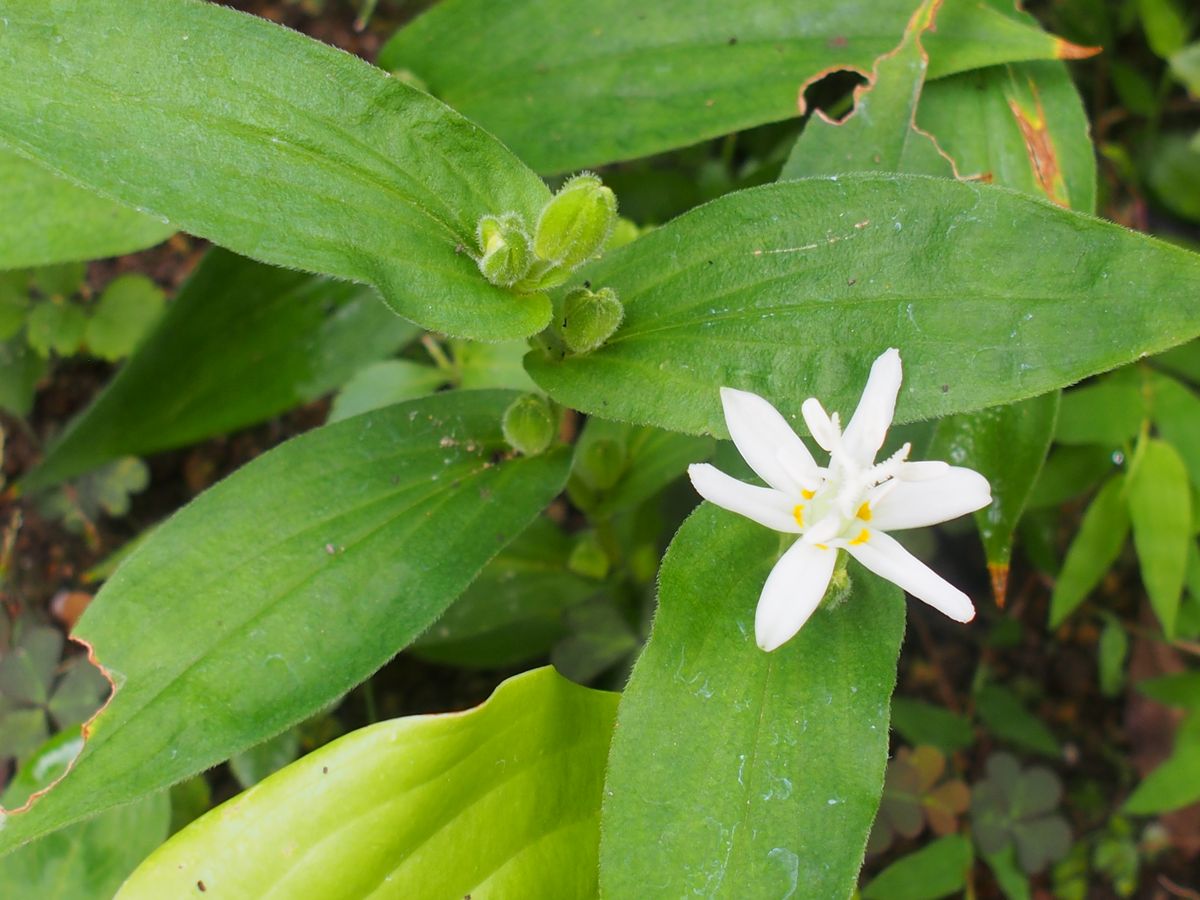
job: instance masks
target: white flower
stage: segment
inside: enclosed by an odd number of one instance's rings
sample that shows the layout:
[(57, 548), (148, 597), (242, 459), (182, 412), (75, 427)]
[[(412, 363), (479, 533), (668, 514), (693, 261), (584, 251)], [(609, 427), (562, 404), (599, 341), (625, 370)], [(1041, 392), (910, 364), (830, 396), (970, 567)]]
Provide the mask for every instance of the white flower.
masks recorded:
[(722, 387), (721, 397), (728, 430), (740, 454), (768, 487), (753, 486), (734, 479), (709, 464), (690, 465), (688, 472), (695, 489), (707, 500), (777, 531), (801, 535), (776, 563), (761, 591), (755, 619), (756, 640), (763, 650), (773, 651), (794, 636), (814, 611), (826, 593), (840, 548), (866, 567), (957, 621), (968, 622), (975, 616), (971, 600), (904, 549), (887, 531), (933, 525), (976, 510), (991, 502), (989, 483), (979, 472), (941, 462), (908, 462), (909, 444), (878, 465), (874, 461), (892, 421), (901, 380), (901, 362), (898, 350), (890, 348), (875, 361), (858, 407), (843, 432), (837, 413), (829, 416), (815, 397), (802, 405), (802, 415), (815, 441), (831, 455), (827, 467), (819, 467), (804, 443), (769, 402), (753, 393)]

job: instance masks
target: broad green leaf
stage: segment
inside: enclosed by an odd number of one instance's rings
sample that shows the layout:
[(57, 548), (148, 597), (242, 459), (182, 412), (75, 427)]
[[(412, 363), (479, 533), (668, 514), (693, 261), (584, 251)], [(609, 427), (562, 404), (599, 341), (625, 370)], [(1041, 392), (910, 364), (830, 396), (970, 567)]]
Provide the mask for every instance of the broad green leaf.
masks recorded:
[(558, 359), (534, 350), (525, 362), (536, 381), (560, 403), (603, 417), (693, 433), (725, 434), (717, 389), (728, 385), (762, 394), (798, 425), (801, 402), (809, 395), (847, 416), (854, 407), (871, 362), (888, 346), (899, 347), (906, 369), (896, 416), (903, 423), (1032, 397), (1191, 338), (1200, 330), (1200, 256), (1037, 199), (1000, 188), (918, 176), (854, 175), (779, 183), (727, 195), (643, 236), (580, 272), (594, 284), (615, 288), (625, 306), (625, 322), (605, 346), (589, 354)]
[(265, 262), (375, 285), (396, 312), (424, 326), (462, 336), (498, 340), (535, 334), (549, 321), (550, 305), (544, 295), (520, 295), (494, 287), (481, 276), (472, 257), (476, 225), (481, 215), (514, 212), (533, 222), (550, 193), (540, 179), (491, 136), (433, 98), (348, 54), (271, 23), (215, 4), (183, 0), (131, 0), (105, 5), (8, 0), (0, 60), (0, 113), (4, 143), (110, 198), (168, 217), (179, 228)]
[(74, 769), (27, 812), (10, 815), (0, 834), (0, 851), (99, 811), (153, 792), (262, 741), (322, 708), (361, 681), (431, 624), (493, 555), (525, 527), (564, 485), (568, 461), (564, 450), (533, 459), (492, 460), (504, 448), (498, 422), (513, 393), (459, 392), (400, 405), (308, 432), (257, 458), (178, 512), (129, 557), (92, 602), (75, 631), (117, 682), (114, 696), (88, 728), (90, 738)]
[(1064, 393), (1054, 438), (1061, 444), (1101, 444), (1119, 448), (1136, 438), (1148, 413), (1145, 396), (1140, 381), (1135, 372), (1123, 369), (1119, 377), (1112, 377)]
[(1032, 896), (1028, 877), (1018, 866), (1015, 847), (1010, 845), (1002, 851), (994, 853), (981, 853), (982, 857), (992, 871), (997, 883), (1007, 900), (1031, 900)]
[(1165, 705), (1196, 709), (1200, 710), (1200, 671), (1192, 671), (1143, 680), (1137, 683), (1136, 687), (1139, 692)]
[(97, 301), (87, 325), (85, 340), (89, 352), (108, 360), (122, 359), (129, 354), (158, 321), (164, 311), (165, 299), (162, 292), (154, 282), (142, 275), (131, 274), (118, 277), (107, 286)]
[(1177, 730), (1171, 756), (1143, 780), (1125, 802), (1123, 809), (1126, 813), (1137, 815), (1151, 815), (1184, 807), (1200, 799), (1200, 712), (1192, 711)]
[(96, 195), (5, 149), (0, 149), (0, 269), (13, 269), (126, 254), (159, 243), (176, 230), (161, 219), (144, 214)]
[(1143, 448), (1141, 457), (1131, 465), (1127, 494), (1133, 537), (1142, 577), (1151, 605), (1167, 636), (1173, 637), (1176, 617), (1183, 587), (1192, 532), (1191, 498), (1186, 468), (1178, 453), (1171, 445), (1159, 440), (1149, 440)]
[(760, 589), (780, 550), (779, 535), (706, 504), (683, 525), (668, 551), (660, 575), (659, 606), (652, 634), (622, 698), (606, 784), (601, 849), (601, 892), (610, 897), (744, 896), (848, 896), (855, 884), (881, 791), (887, 752), (888, 710), (905, 616), (900, 591), (852, 565), (852, 595), (835, 608), (818, 610), (794, 640), (769, 655), (755, 646), (753, 620)]
[[(869, 70), (876, 59), (896, 46), (916, 5), (912, 0), (876, 0), (872, 3), (768, 2), (761, 0), (662, 0), (651, 5), (624, 0), (518, 0), (499, 4), (481, 0), (453, 0), (439, 4), (400, 31), (381, 51), (380, 66), (415, 73), (437, 96), (496, 134), (539, 172), (554, 173), (650, 154), (803, 113), (803, 86), (833, 69)], [(946, 0), (928, 42), (931, 78), (1009, 61), (1086, 55), (1090, 52), (1021, 23), (982, 3)]]
[(971, 724), (967, 719), (941, 707), (922, 701), (898, 696), (893, 698), (891, 712), (893, 729), (912, 745), (930, 745), (949, 753), (964, 749), (974, 743), (975, 738)]
[[(142, 860), (167, 837), (170, 806), (167, 794), (163, 791), (36, 840), (0, 860), (0, 896), (44, 900), (95, 900), (112, 897), (124, 880)], [(78, 728), (58, 734), (25, 763), (3, 800), (8, 806), (19, 805), (32, 790), (39, 789), (60, 776), (82, 742)]]
[(929, 59), (921, 43), (934, 25), (940, 3), (926, 0), (910, 20), (901, 43), (894, 50), (875, 61), (869, 87), (855, 90), (855, 107), (849, 119), (835, 123), (819, 112), (808, 124), (783, 167), (779, 180), (864, 171), (897, 172), (952, 177), (952, 167), (929, 135), (917, 129), (915, 123), (917, 106), (924, 84)]
[(1193, 485), (1200, 488), (1200, 398), (1194, 390), (1167, 376), (1156, 376), (1151, 382), (1153, 390), (1153, 418), (1162, 438), (1175, 448), (1187, 469)]
[(993, 735), (1020, 747), (1051, 757), (1056, 757), (1060, 754), (1058, 741), (1041, 720), (1027, 710), (1016, 695), (1006, 688), (998, 684), (986, 684), (976, 695), (976, 710), (979, 717)]
[(1092, 501), (1084, 515), (1078, 531), (1069, 548), (1061, 571), (1053, 589), (1048, 626), (1054, 629), (1075, 610), (1099, 583), (1124, 546), (1129, 531), (1130, 517), (1125, 495), (1126, 480), (1124, 475), (1118, 474), (1106, 482)]
[(199, 896), (200, 890), (225, 898), (302, 897), (354, 900), (368, 896), (423, 898), (545, 897), (560, 900), (595, 897), (599, 816), (605, 759), (612, 733), (617, 695), (576, 686), (545, 667), (507, 680), (484, 705), (465, 713), (402, 718), (365, 727), (319, 749), (194, 822), (146, 860), (117, 895), (122, 900)]
[(938, 900), (963, 889), (974, 858), (973, 848), (968, 838), (956, 834), (943, 837), (889, 865), (864, 888), (861, 895), (866, 900)]
[(988, 478), (992, 489), (992, 503), (973, 515), (982, 539), (997, 601), (1003, 605), (1015, 530), (1048, 452), (1059, 405), (1059, 393), (1055, 391), (1017, 403), (944, 419), (938, 425), (928, 454), (930, 458), (950, 460), (953, 464), (970, 466)]
[(430, 395), (447, 382), (447, 375), (438, 368), (406, 359), (390, 359), (374, 363), (356, 372), (347, 382), (335, 398), (328, 419), (330, 423), (393, 404)]
[(159, 322), (102, 393), (49, 448), (41, 466), (24, 479), (27, 489), (40, 489), (127, 455), (140, 455), (184, 445), (259, 422), (318, 397), (344, 382), (361, 366), (391, 352), (415, 336), (416, 329), (386, 308), (371, 289), (259, 264), (218, 249), (210, 251)]
[(979, 69), (927, 84), (917, 112), (917, 126), (931, 134), (954, 163), (960, 177), (982, 179), (1031, 194), (1043, 195), (1062, 206), (1089, 213), (1094, 210), (1096, 194), (1096, 163), (1087, 114), (1065, 64), (1049, 61)]
[(409, 651), (421, 658), (462, 666), (481, 668), (511, 666), (547, 653), (564, 631), (563, 617), (566, 610), (597, 592), (598, 585), (567, 570), (572, 543), (569, 537), (548, 519), (542, 516), (496, 556), (438, 621), (413, 644)]

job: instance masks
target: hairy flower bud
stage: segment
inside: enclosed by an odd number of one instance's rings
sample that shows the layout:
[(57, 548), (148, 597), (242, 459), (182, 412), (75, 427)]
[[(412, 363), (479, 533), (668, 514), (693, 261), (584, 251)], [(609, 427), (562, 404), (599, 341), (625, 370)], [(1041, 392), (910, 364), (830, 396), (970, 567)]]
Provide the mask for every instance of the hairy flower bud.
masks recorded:
[(537, 256), (559, 268), (569, 271), (596, 255), (603, 247), (614, 227), (617, 217), (615, 195), (593, 174), (583, 173), (568, 180), (543, 209), (536, 227), (533, 246)]
[(528, 394), (518, 398), (508, 407), (503, 415), (502, 424), (503, 435), (507, 443), (516, 450), (526, 456), (535, 456), (541, 454), (549, 447), (555, 436), (557, 429), (557, 421), (547, 401), (539, 395)]
[(518, 215), (509, 213), (498, 217), (489, 215), (481, 218), (477, 227), (477, 240), (481, 255), (478, 260), (478, 267), (488, 281), (498, 286), (511, 287), (528, 273), (532, 262), (529, 238)]
[(560, 330), (563, 342), (573, 353), (586, 353), (601, 347), (618, 328), (623, 318), (624, 309), (615, 292), (606, 287), (594, 292), (585, 288), (579, 288), (568, 293), (564, 299), (560, 319)]

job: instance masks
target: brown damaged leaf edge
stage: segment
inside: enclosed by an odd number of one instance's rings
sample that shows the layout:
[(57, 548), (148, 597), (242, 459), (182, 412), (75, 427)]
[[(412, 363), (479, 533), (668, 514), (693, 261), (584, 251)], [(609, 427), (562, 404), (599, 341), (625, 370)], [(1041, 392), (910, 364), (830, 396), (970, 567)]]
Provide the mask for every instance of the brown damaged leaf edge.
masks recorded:
[(1104, 50), (1102, 46), (1087, 46), (1075, 44), (1060, 37), (1055, 37), (1055, 53), (1057, 58), (1063, 60), (1076, 60), (1085, 59), (1098, 54)]
[(998, 608), (1005, 609), (1007, 587), (1010, 569), (1009, 565), (988, 563), (988, 568), (994, 600)]
[[(869, 74), (856, 67), (848, 66), (837, 66), (823, 70), (804, 82), (799, 89), (798, 100), (799, 113), (803, 115), (807, 110), (805, 95), (809, 87), (833, 72), (846, 71), (857, 73), (866, 79), (865, 83), (854, 87), (852, 109), (839, 120), (830, 119), (820, 108), (814, 112), (823, 121), (836, 127), (843, 125), (858, 112), (860, 99), (877, 84), (881, 63), (895, 56), (904, 49), (910, 38), (915, 40), (921, 57), (927, 68), (930, 57), (921, 40), (922, 33), (936, 31), (936, 17), (944, 0), (933, 0), (928, 5), (924, 4), (915, 11), (907, 24), (900, 44), (876, 59)], [(916, 108), (914, 108), (908, 124), (912, 132), (929, 140), (939, 155), (947, 161), (956, 180), (976, 180), (961, 175), (954, 159), (944, 151), (934, 135), (920, 128), (916, 122)]]
[(1069, 199), (1066, 195), (1066, 188), (1053, 140), (1048, 129), (1043, 105), (1036, 85), (1030, 78), (1029, 85), (1036, 107), (1033, 111), (1026, 110), (1016, 98), (1008, 97), (1007, 102), (1022, 135), (1034, 175), (1041, 190), (1051, 201), (1065, 208), (1070, 208)]
[(75, 767), (82, 755), (89, 739), (93, 724), (106, 710), (116, 695), (118, 687), (111, 673), (96, 657), (93, 646), (85, 639), (70, 634), (69, 639), (86, 649), (88, 662), (93, 665), (109, 683), (111, 689), (108, 697), (100, 708), (82, 725), (81, 732), (83, 742), (79, 751), (60, 775), (43, 788), (31, 794), (21, 806), (11, 809), (7, 809), (0, 805), (0, 830), (2, 830), (7, 817), (21, 814), (29, 811), (41, 797), (53, 790)]

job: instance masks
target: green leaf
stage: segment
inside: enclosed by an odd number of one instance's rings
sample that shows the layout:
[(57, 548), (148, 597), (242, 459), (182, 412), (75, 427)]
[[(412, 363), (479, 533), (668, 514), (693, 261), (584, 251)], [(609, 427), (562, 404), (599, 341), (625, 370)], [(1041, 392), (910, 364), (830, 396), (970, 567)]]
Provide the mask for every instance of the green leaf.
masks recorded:
[(1019, 747), (1051, 757), (1057, 758), (1060, 754), (1058, 741), (1042, 721), (1027, 710), (1016, 695), (1008, 689), (998, 684), (986, 684), (976, 695), (976, 712), (992, 734)]
[(83, 339), (87, 324), (87, 317), (82, 307), (72, 302), (43, 301), (34, 305), (27, 318), (27, 341), (32, 348), (45, 358), (53, 352), (61, 356), (71, 356), (79, 347)]
[(932, 745), (947, 753), (951, 753), (973, 745), (975, 738), (971, 723), (965, 718), (940, 707), (918, 700), (897, 696), (892, 699), (892, 728), (909, 743), (915, 745)]
[(960, 835), (949, 835), (938, 839), (917, 851), (901, 858), (887, 867), (862, 890), (863, 900), (936, 900), (964, 889), (974, 856), (970, 840)]
[(1049, 449), (1059, 405), (1059, 392), (1050, 393), (1006, 406), (992, 408), (973, 414), (950, 417), (939, 422), (928, 452), (930, 458), (949, 460), (957, 465), (967, 465), (986, 476), (992, 488), (992, 503), (973, 515), (982, 539), (997, 601), (1002, 605), (1013, 543), (1013, 535)]
[(1026, 505), (1029, 510), (1055, 510), (1064, 503), (1096, 486), (1104, 477), (1112, 473), (1115, 465), (1112, 451), (1106, 447), (1086, 446), (1061, 446), (1053, 448), (1041, 470)]
[(23, 270), (0, 271), (0, 340), (7, 341), (17, 334), (25, 322), (29, 308), (30, 273)]
[(198, 889), (221, 895), (361, 897), (376, 893), (400, 897), (547, 897), (584, 900), (595, 896), (599, 812), (605, 759), (611, 738), (617, 695), (572, 685), (546, 668), (506, 680), (484, 705), (465, 713), (396, 719), (360, 729), (320, 749), (211, 812), (168, 841), (137, 870), (118, 895), (121, 900), (199, 895)]
[(597, 585), (568, 571), (567, 564), (572, 545), (570, 538), (544, 516), (539, 518), (489, 563), (462, 596), (412, 645), (410, 652), (424, 659), (467, 667), (498, 668), (518, 664), (545, 653), (564, 632), (563, 613), (597, 591)]
[(1138, 154), (1144, 170), (1145, 181), (1160, 204), (1173, 213), (1192, 222), (1200, 222), (1200, 147), (1193, 146), (1191, 134), (1183, 132), (1172, 132), (1163, 135)]
[(1063, 444), (1100, 444), (1119, 448), (1136, 438), (1148, 413), (1139, 378), (1128, 370), (1121, 370), (1120, 375), (1133, 377), (1112, 377), (1064, 393), (1054, 439)]
[(296, 728), (291, 728), (247, 750), (233, 756), (229, 761), (230, 769), (243, 789), (249, 788), (295, 760), (299, 754), (300, 748), (299, 734)]
[(770, 654), (761, 652), (753, 640), (753, 617), (761, 587), (780, 550), (779, 535), (706, 504), (682, 526), (667, 553), (660, 576), (659, 606), (652, 634), (622, 698), (606, 784), (601, 851), (601, 889), (609, 896), (745, 896), (749, 885), (760, 895), (847, 896), (854, 886), (882, 787), (887, 751), (888, 711), (905, 614), (899, 590), (852, 566), (852, 595), (834, 609), (819, 609), (792, 642)]
[(1084, 515), (1080, 527), (1069, 548), (1061, 571), (1053, 589), (1048, 627), (1055, 628), (1074, 611), (1100, 582), (1121, 551), (1129, 531), (1130, 517), (1125, 495), (1125, 475), (1118, 474), (1106, 482), (1092, 501)]
[(1172, 73), (1183, 83), (1192, 97), (1200, 97), (1200, 42), (1195, 42), (1174, 53), (1169, 60)]
[(810, 120), (783, 167), (779, 180), (867, 171), (900, 172), (951, 177), (953, 172), (950, 162), (939, 153), (936, 143), (925, 133), (916, 128), (915, 117), (928, 66), (928, 58), (921, 43), (934, 25), (939, 3), (926, 0), (911, 19), (899, 46), (876, 60), (868, 89), (855, 91), (855, 107), (851, 116), (843, 122), (833, 122), (820, 113)]
[(1002, 851), (995, 853), (982, 853), (983, 858), (991, 870), (1000, 888), (1007, 900), (1030, 900), (1032, 894), (1028, 878), (1017, 864), (1015, 847), (1010, 845)]
[(1193, 337), (1200, 328), (1200, 256), (1002, 188), (915, 176), (854, 175), (780, 183), (731, 194), (700, 207), (580, 271), (583, 277), (616, 289), (626, 308), (625, 322), (605, 346), (589, 354), (556, 359), (534, 350), (525, 363), (536, 381), (560, 403), (599, 416), (691, 433), (725, 434), (717, 389), (729, 386), (761, 393), (796, 424), (804, 398), (817, 395), (828, 409), (850, 413), (871, 362), (889, 345), (900, 348), (906, 369), (896, 417), (902, 423), (1031, 397)]
[(0, 695), (24, 704), (45, 704), (49, 697), (56, 670), (61, 660), (64, 640), (61, 632), (54, 627), (35, 626), (21, 629), (18, 638), (11, 650), (0, 657)]
[(1097, 657), (1099, 680), (1101, 692), (1108, 697), (1115, 697), (1121, 692), (1125, 679), (1124, 665), (1129, 649), (1129, 641), (1119, 620), (1115, 617), (1109, 617), (1106, 621), (1098, 642)]
[(48, 450), (42, 464), (23, 481), (28, 490), (38, 490), (127, 455), (140, 455), (185, 445), (258, 422), (316, 398), (344, 382), (362, 365), (389, 353), (416, 336), (416, 329), (392, 313), (370, 289), (261, 265), (218, 249), (209, 253), (169, 307), (164, 317), (104, 390)]
[(1153, 391), (1153, 418), (1162, 438), (1176, 449), (1187, 469), (1193, 485), (1200, 488), (1200, 398), (1193, 390), (1169, 377), (1156, 375), (1151, 382)]
[(1200, 709), (1200, 671), (1192, 671), (1143, 680), (1137, 683), (1136, 688), (1142, 694), (1166, 705)]
[(132, 554), (97, 595), (75, 630), (119, 683), (112, 699), (89, 727), (90, 738), (75, 768), (28, 812), (10, 816), (0, 835), (0, 852), (93, 813), (153, 792), (260, 742), (322, 708), (370, 674), (432, 623), (494, 554), (523, 529), (564, 485), (568, 462), (565, 451), (494, 463), (491, 456), (502, 448), (499, 421), (511, 392), (460, 392), (399, 405), (304, 434), (254, 460), (177, 513)]
[[(99, 9), (31, 0), (11, 0), (5, 6), (5, 40), (0, 57), (0, 118), (11, 146), (111, 198), (166, 216), (180, 228), (262, 261), (376, 285), (396, 312), (427, 327), (453, 334), (495, 340), (522, 337), (543, 329), (551, 314), (548, 298), (495, 288), (481, 276), (469, 251), (482, 215), (515, 212), (532, 222), (550, 194), (544, 184), (493, 137), (431, 97), (344, 52), (253, 16), (214, 4), (174, 0), (131, 0)], [(230, 66), (229, 47), (239, 47), (237, 66)]]
[[(803, 113), (798, 89), (834, 69), (869, 70), (876, 58), (895, 47), (916, 4), (910, 0), (876, 0), (870, 3), (766, 3), (753, 0), (665, 0), (649, 5), (626, 0), (514, 0), (499, 5), (481, 0), (460, 0), (439, 4), (400, 31), (379, 54), (382, 68), (413, 72), (447, 103), (500, 137), (536, 170), (549, 174), (650, 154)], [(931, 78), (1002, 62), (1081, 55), (1088, 52), (1011, 18), (986, 4), (946, 0), (928, 42)]]
[(360, 370), (349, 379), (335, 398), (328, 419), (330, 423), (393, 404), (430, 395), (447, 382), (448, 376), (442, 371), (434, 367), (404, 359), (391, 359), (374, 363)]
[(1180, 725), (1176, 733), (1171, 756), (1144, 779), (1126, 801), (1123, 808), (1124, 812), (1135, 815), (1153, 815), (1184, 807), (1200, 799), (1200, 712), (1193, 711)]
[(122, 255), (159, 243), (176, 230), (163, 221), (98, 196), (7, 150), (0, 149), (0, 270)]
[(160, 318), (165, 308), (165, 299), (162, 292), (154, 282), (142, 275), (128, 274), (114, 279), (106, 288), (98, 300), (87, 326), (85, 341), (90, 352), (107, 360), (121, 359), (129, 355)]
[[(0, 895), (7, 897), (64, 900), (89, 900), (111, 897), (141, 860), (166, 838), (170, 809), (167, 793), (163, 792), (105, 813), (28, 844), (0, 861)], [(79, 728), (57, 735), (24, 764), (14, 783), (16, 789), (5, 794), (4, 801), (11, 805), (22, 800), (30, 790), (44, 786), (62, 773), (60, 758), (74, 756), (81, 743)], [(46, 769), (48, 777), (39, 777)]]
[(1175, 0), (1138, 0), (1137, 6), (1143, 29), (1148, 43), (1157, 56), (1163, 59), (1168, 59), (1183, 47), (1190, 29), (1183, 11)]
[(1145, 587), (1152, 607), (1168, 638), (1172, 637), (1185, 577), (1192, 522), (1191, 498), (1186, 468), (1178, 453), (1169, 443), (1151, 439), (1142, 449), (1140, 458), (1131, 465), (1127, 494), (1134, 542)]
[(1087, 114), (1066, 65), (1062, 63), (1047, 61), (979, 69), (927, 84), (917, 112), (917, 126), (932, 135), (945, 153), (953, 160), (960, 177), (976, 177), (1030, 194), (1043, 195), (1063, 206), (1083, 212), (1093, 212), (1096, 198), (1096, 163)]

